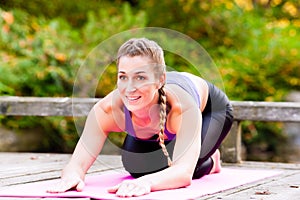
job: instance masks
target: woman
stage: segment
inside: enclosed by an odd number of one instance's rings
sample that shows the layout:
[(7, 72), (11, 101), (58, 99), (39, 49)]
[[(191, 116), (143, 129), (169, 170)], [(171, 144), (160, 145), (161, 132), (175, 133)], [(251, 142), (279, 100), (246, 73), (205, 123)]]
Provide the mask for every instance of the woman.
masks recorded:
[(63, 171), (60, 184), (59, 184), (47, 192), (63, 192), (71, 188), (75, 188), (80, 192), (84, 186), (84, 176), (100, 152), (107, 137), (110, 132), (127, 132), (122, 151), (122, 159), (125, 169), (136, 179), (125, 181), (107, 190), (121, 197), (127, 197), (144, 195), (153, 191), (178, 188), (190, 185), (192, 179), (198, 178), (211, 173), (218, 173), (221, 169), (218, 147), (229, 131), (233, 121), (231, 105), (226, 95), (210, 83), (192, 74), (175, 72), (166, 72), (163, 51), (156, 42), (144, 38), (128, 40), (119, 48), (117, 60), (118, 74), (117, 88), (97, 103), (89, 113), (82, 135), (69, 162)]

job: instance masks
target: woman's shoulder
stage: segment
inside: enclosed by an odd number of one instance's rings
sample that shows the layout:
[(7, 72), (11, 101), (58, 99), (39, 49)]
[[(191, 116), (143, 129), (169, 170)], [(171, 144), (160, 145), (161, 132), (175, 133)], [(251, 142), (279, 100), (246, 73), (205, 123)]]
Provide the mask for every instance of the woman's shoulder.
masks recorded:
[(105, 113), (109, 113), (119, 111), (123, 111), (123, 107), (124, 105), (119, 94), (117, 90), (114, 90), (111, 92), (100, 100), (101, 101), (97, 102), (96, 106), (99, 106)]
[[(207, 92), (208, 88), (207, 81), (204, 79), (196, 75), (186, 72), (169, 72), (166, 74), (176, 74), (178, 75), (169, 76), (169, 79), (174, 79), (176, 80), (172, 80), (171, 83), (175, 82), (179, 82), (180, 85), (180, 81), (176, 79), (186, 79), (190, 80), (190, 81), (197, 91), (201, 96), (203, 92)], [(181, 77), (183, 78), (180, 78)]]
[(186, 72), (176, 72), (183, 76), (187, 77), (193, 84), (200, 98), (200, 107), (201, 111), (203, 111), (206, 105), (208, 97), (209, 91), (208, 85), (206, 80), (196, 75)]
[(170, 84), (165, 86), (165, 89), (167, 97), (167, 101), (170, 106), (170, 110), (173, 111), (181, 113), (182, 112), (187, 109), (191, 107), (197, 107), (197, 105), (195, 101), (191, 98), (187, 98), (187, 92), (179, 86), (174, 84)]
[(95, 104), (96, 110), (99, 109), (102, 114), (99, 116), (103, 120), (101, 120), (104, 124), (102, 128), (106, 130), (108, 132), (112, 132), (112, 131), (116, 132), (123, 131), (125, 128), (125, 123), (124, 110), (123, 112), (124, 105), (117, 90), (114, 90), (106, 96), (101, 99), (100, 101)]
[(200, 85), (198, 84), (202, 85), (202, 84), (207, 82), (206, 80), (199, 76), (186, 72), (180, 72), (181, 74), (187, 77), (193, 82), (197, 85)]

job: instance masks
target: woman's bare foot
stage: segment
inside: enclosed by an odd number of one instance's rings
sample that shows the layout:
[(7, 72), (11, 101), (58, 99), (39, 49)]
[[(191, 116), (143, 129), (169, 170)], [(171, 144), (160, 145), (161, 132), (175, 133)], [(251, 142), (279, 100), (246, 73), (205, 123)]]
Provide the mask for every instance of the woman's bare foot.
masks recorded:
[(212, 168), (210, 172), (210, 174), (217, 173), (219, 173), (221, 170), (221, 164), (220, 155), (220, 151), (217, 149), (213, 155), (210, 157), (213, 159), (213, 163), (214, 163)]

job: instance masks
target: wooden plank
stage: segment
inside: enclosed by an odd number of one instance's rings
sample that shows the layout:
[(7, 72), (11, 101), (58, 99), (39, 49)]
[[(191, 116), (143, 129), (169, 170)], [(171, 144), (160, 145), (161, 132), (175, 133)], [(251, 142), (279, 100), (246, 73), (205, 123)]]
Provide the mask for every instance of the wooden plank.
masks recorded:
[[(69, 154), (44, 154), (22, 153), (0, 153), (0, 187), (19, 184), (33, 182), (43, 180), (48, 180), (58, 178), (60, 177), (61, 171), (68, 161), (71, 155)], [(116, 170), (122, 170), (123, 168), (120, 156), (99, 155), (93, 165), (88, 172), (88, 174), (97, 173), (102, 173), (107, 171)]]
[(236, 188), (225, 191), (215, 194), (207, 196), (202, 199), (225, 199), (223, 200), (232, 199), (255, 199), (272, 200), (293, 199), (297, 199), (300, 195), (300, 186), (299, 182), (300, 178), (300, 170), (285, 170), (283, 174), (273, 177), (269, 178), (259, 181), (240, 186)]
[[(76, 117), (81, 116), (86, 116), (94, 104), (101, 99), (93, 98), (86, 98), (52, 97), (17, 97), (9, 96), (7, 97), (0, 97), (0, 115), (8, 115), (31, 116), (72, 116)], [(300, 102), (265, 102), (243, 101), (231, 101), (234, 109), (234, 117), (236, 121), (250, 120), (253, 121), (270, 121), (293, 122), (300, 122)]]
[(247, 161), (236, 164), (223, 163), (223, 167), (237, 168), (254, 169), (262, 169), (279, 170), (283, 172), (280, 175), (259, 181), (240, 186), (236, 188), (227, 190), (219, 193), (206, 196), (199, 199), (215, 199), (213, 200), (222, 199), (226, 200), (237, 199), (242, 200), (255, 199), (272, 200), (293, 199), (297, 199), (300, 195), (300, 181), (300, 163), (285, 163), (263, 162), (258, 162)]
[(300, 122), (300, 102), (260, 102), (246, 101), (240, 102), (236, 101), (232, 101), (232, 104), (234, 108), (234, 116), (235, 120), (240, 121), (248, 120), (253, 121), (263, 121), (284, 122)]
[(222, 165), (226, 167), (226, 166), (231, 167), (237, 167), (244, 168), (257, 169), (261, 168), (266, 169), (272, 169), (289, 170), (300, 170), (300, 163), (286, 163), (270, 162), (266, 162), (248, 161), (243, 161), (239, 163), (223, 163)]
[(63, 98), (57, 97), (58, 98), (52, 97), (25, 97), (5, 96), (0, 98), (0, 115), (21, 116), (81, 116), (86, 116), (89, 112), (92, 107), (99, 99), (93, 98), (71, 98), (67, 97)]

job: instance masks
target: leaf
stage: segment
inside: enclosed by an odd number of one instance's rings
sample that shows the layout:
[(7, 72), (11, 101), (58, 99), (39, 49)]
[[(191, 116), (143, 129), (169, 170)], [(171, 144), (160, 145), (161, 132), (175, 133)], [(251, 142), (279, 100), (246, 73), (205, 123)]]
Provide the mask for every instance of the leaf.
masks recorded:
[(264, 191), (259, 191), (255, 192), (255, 195), (268, 195), (272, 194), (268, 191), (270, 190), (262, 190)]

